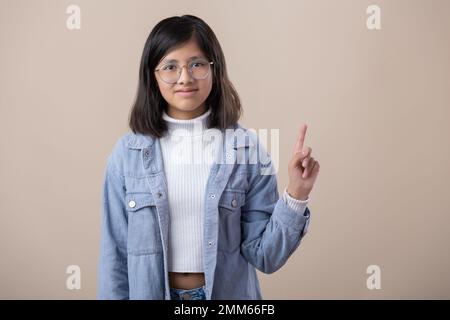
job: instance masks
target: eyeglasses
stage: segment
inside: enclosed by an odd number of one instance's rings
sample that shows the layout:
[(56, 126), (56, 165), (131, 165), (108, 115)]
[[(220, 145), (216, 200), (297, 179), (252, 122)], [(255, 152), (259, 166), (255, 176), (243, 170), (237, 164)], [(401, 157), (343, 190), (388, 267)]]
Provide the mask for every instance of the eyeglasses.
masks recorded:
[[(195, 59), (188, 63), (187, 66), (188, 71), (191, 77), (197, 80), (201, 80), (206, 78), (210, 74), (211, 66), (214, 62), (203, 59)], [(168, 63), (154, 70), (160, 75), (161, 80), (169, 84), (175, 84), (179, 79), (181, 75), (182, 70), (185, 65), (181, 66), (175, 63)]]

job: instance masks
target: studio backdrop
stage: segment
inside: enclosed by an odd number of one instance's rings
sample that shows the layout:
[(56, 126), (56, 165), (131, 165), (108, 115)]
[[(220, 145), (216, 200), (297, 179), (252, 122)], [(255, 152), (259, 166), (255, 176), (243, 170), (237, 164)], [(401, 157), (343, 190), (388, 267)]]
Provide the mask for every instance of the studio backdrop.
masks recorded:
[[(240, 96), (244, 112), (239, 122), (244, 127), (268, 131), (267, 148), (277, 162), (278, 189), (281, 194), (288, 182), (288, 163), (301, 123), (308, 123), (306, 143), (320, 162), (320, 173), (310, 197), (311, 223), (301, 245), (281, 269), (271, 275), (258, 272), (264, 299), (373, 299), (450, 298), (450, 203), (449, 190), (450, 168), (450, 18), (450, 2), (446, 0), (340, 0), (161, 1), (57, 0), (0, 0), (0, 299), (96, 299), (100, 231), (102, 181), (107, 159), (119, 137), (129, 131), (128, 118), (137, 90), (139, 65), (143, 47), (150, 31), (158, 21), (171, 16), (190, 14), (200, 17), (213, 29), (224, 51), (229, 77)], [(270, 132), (279, 132), (278, 142), (270, 141)]]

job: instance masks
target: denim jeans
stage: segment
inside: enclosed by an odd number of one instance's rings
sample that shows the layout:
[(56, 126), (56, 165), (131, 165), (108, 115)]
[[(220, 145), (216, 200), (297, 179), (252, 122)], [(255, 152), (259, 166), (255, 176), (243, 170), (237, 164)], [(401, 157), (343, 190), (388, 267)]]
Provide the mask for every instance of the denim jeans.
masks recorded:
[(200, 287), (191, 289), (184, 289), (170, 288), (171, 299), (174, 300), (206, 300), (205, 290), (205, 286)]

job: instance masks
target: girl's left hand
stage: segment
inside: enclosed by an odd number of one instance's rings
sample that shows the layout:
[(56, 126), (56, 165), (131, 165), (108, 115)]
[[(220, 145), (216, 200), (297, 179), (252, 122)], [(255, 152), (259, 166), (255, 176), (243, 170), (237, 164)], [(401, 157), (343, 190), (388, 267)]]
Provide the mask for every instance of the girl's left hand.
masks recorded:
[(311, 156), (312, 148), (303, 146), (307, 128), (306, 123), (300, 127), (299, 135), (293, 150), (293, 155), (288, 167), (289, 182), (287, 191), (291, 197), (300, 200), (306, 200), (314, 185), (316, 179), (318, 175), (320, 166), (318, 161), (317, 161)]

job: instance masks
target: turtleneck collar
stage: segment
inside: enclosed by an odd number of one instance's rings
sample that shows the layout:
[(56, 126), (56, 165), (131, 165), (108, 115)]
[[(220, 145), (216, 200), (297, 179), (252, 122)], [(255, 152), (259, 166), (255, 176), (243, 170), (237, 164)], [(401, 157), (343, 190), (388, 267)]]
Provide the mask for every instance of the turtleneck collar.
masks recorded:
[[(199, 116), (195, 118), (184, 120), (173, 118), (168, 115), (164, 109), (163, 111), (162, 118), (166, 121), (168, 129), (168, 134), (172, 135), (175, 129), (176, 131), (176, 136), (197, 136), (202, 135), (207, 128), (207, 124), (209, 116), (212, 110), (209, 107), (206, 112)], [(178, 129), (184, 129), (182, 130), (176, 130)]]

